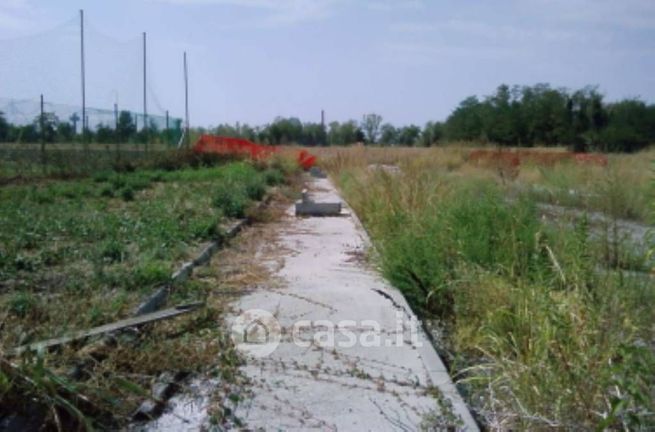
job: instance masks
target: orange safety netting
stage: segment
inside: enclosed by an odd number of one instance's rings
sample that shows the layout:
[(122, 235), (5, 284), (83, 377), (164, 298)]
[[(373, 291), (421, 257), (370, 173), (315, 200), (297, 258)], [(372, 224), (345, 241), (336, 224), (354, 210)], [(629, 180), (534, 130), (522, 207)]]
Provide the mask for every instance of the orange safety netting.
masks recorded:
[[(245, 155), (254, 160), (261, 160), (266, 159), (278, 151), (277, 147), (271, 146), (260, 145), (246, 139), (209, 135), (201, 135), (194, 146), (192, 151), (199, 153), (232, 154)], [(297, 160), (299, 166), (306, 170), (310, 169), (316, 162), (316, 157), (305, 150), (298, 151)]]

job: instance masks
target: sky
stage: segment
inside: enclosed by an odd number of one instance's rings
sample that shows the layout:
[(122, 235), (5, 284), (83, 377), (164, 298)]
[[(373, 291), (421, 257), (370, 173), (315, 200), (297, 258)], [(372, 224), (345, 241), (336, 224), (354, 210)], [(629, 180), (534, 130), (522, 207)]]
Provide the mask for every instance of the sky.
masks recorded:
[(360, 120), (365, 113), (377, 113), (394, 125), (416, 124), (445, 119), (461, 100), (471, 95), (488, 96), (500, 83), (526, 85), (541, 83), (572, 89), (597, 84), (607, 100), (638, 97), (649, 103), (655, 102), (655, 0), (160, 0), (0, 0), (0, 97), (30, 97), (43, 91), (53, 102), (72, 103), (80, 99), (79, 71), (78, 10), (84, 8), (89, 37), (86, 48), (89, 61), (87, 92), (90, 105), (111, 105), (114, 101), (135, 110), (140, 110), (141, 78), (141, 32), (148, 32), (148, 104), (153, 113), (166, 109), (178, 117), (184, 114), (182, 52), (188, 52), (191, 124), (198, 127), (228, 123), (266, 124), (278, 116), (294, 116), (304, 121), (319, 121), (322, 108), (328, 121)]

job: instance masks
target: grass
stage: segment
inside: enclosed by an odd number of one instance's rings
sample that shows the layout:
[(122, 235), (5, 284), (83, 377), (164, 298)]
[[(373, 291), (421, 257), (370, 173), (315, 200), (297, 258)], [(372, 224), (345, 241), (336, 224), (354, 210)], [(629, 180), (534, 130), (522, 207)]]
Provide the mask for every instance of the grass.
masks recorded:
[[(99, 170), (86, 177), (65, 181), (47, 177), (30, 178), (28, 182), (11, 183), (0, 188), (0, 301), (0, 354), (16, 346), (62, 335), (70, 331), (103, 324), (130, 316), (134, 308), (155, 287), (168, 281), (173, 271), (206, 241), (221, 236), (220, 224), (230, 217), (242, 217), (253, 202), (262, 198), (268, 186), (284, 184), (294, 173), (294, 164), (277, 157), (268, 163), (231, 162), (216, 166), (206, 166), (211, 160), (193, 162), (194, 167), (183, 167), (176, 161), (165, 160), (125, 171)], [(221, 301), (210, 295), (217, 288), (208, 280), (192, 280), (176, 287), (172, 300), (177, 303), (207, 299), (208, 306), (200, 312), (149, 327), (149, 331), (94, 343), (80, 350), (73, 346), (54, 352), (12, 359), (0, 355), (0, 416), (21, 413), (53, 428), (63, 430), (85, 425), (113, 429), (125, 424), (144, 396), (144, 392), (159, 373), (173, 370), (194, 371), (221, 368), (217, 361), (231, 352), (229, 341), (220, 331)], [(72, 379), (70, 370), (83, 369), (85, 379)]]
[[(477, 415), (488, 428), (528, 430), (654, 429), (655, 425), (655, 330), (655, 282), (646, 274), (621, 271), (627, 264), (618, 259), (608, 259), (608, 249), (617, 256), (638, 255), (632, 244), (617, 237), (610, 227), (599, 235), (589, 218), (582, 217), (569, 221), (545, 221), (540, 215), (539, 197), (529, 186), (539, 185), (560, 189), (593, 190), (598, 196), (589, 201), (572, 200), (568, 206), (603, 211), (612, 221), (621, 216), (645, 220), (652, 200), (640, 195), (650, 193), (651, 182), (646, 172), (636, 172), (629, 183), (620, 180), (631, 164), (647, 168), (653, 152), (611, 158), (609, 169), (591, 169), (569, 165), (549, 168), (525, 167), (513, 177), (491, 167), (475, 167), (466, 161), (467, 150), (459, 147), (432, 149), (349, 149), (324, 151), (322, 160), (369, 231), (378, 252), (376, 260), (385, 276), (403, 292), (414, 309), (425, 319), (438, 321), (447, 331), (442, 351)], [(377, 168), (381, 163), (400, 166), (400, 173)]]

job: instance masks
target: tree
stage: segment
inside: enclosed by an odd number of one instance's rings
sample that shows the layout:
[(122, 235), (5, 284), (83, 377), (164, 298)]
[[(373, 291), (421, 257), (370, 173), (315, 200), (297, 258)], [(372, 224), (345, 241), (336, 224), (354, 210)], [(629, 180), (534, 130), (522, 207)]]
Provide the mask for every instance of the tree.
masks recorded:
[(439, 122), (427, 122), (422, 132), (420, 141), (422, 146), (427, 147), (431, 146), (439, 142), (443, 138), (444, 134), (444, 127), (443, 123)]
[(625, 100), (610, 105), (607, 110), (607, 120), (603, 119), (602, 122), (607, 121), (607, 127), (603, 129), (599, 134), (600, 150), (614, 152), (620, 151), (633, 152), (641, 149), (647, 146), (655, 137), (653, 134), (654, 121), (653, 114), (653, 107), (649, 107), (641, 101), (637, 100)]
[(120, 142), (127, 142), (137, 133), (136, 127), (132, 115), (129, 111), (121, 111), (119, 114), (118, 121), (116, 127), (116, 139)]
[(40, 138), (37, 128), (34, 124), (28, 124), (28, 125), (17, 127), (17, 134), (16, 141), (21, 142), (30, 143), (34, 143), (38, 142)]
[(60, 122), (57, 128), (57, 141), (62, 142), (72, 142), (74, 139), (75, 131), (71, 123), (67, 122)]
[(4, 114), (1, 110), (0, 113), (0, 142), (5, 142), (8, 140), (10, 131), (10, 126), (6, 119), (5, 118)]
[(381, 126), (380, 133), (379, 143), (382, 145), (391, 145), (398, 144), (398, 131), (391, 123), (386, 123)]
[(483, 128), (482, 128), (481, 105), (476, 96), (472, 96), (463, 100), (448, 118), (446, 122), (446, 133), (449, 139), (454, 140), (472, 140), (479, 139), (482, 135)]
[(379, 133), (380, 126), (382, 121), (382, 117), (377, 114), (371, 113), (363, 116), (361, 127), (364, 132), (365, 132), (367, 141), (371, 144), (376, 144)]
[(99, 124), (96, 130), (96, 139), (98, 143), (111, 143), (115, 141), (115, 130), (109, 127), (102, 124)]
[(295, 118), (286, 118), (278, 117), (272, 124), (268, 126), (268, 133), (271, 140), (271, 144), (293, 143), (294, 142), (298, 143), (302, 141), (303, 126), (299, 119)]
[(302, 144), (310, 146), (321, 146), (327, 144), (327, 135), (325, 129), (323, 125), (319, 123), (305, 123), (303, 126), (302, 141), (301, 139)]
[(421, 132), (421, 128), (415, 125), (411, 125), (404, 127), (400, 128), (398, 132), (398, 143), (403, 146), (414, 146), (417, 142), (420, 136)]
[(363, 133), (354, 120), (351, 120), (341, 123), (335, 121), (330, 123), (327, 140), (330, 145), (347, 145), (363, 141)]
[(51, 143), (56, 141), (57, 133), (57, 127), (59, 123), (59, 119), (53, 112), (47, 112), (43, 114), (43, 118), (40, 114), (33, 119), (33, 124), (39, 136), (39, 141), (42, 137), (45, 142)]

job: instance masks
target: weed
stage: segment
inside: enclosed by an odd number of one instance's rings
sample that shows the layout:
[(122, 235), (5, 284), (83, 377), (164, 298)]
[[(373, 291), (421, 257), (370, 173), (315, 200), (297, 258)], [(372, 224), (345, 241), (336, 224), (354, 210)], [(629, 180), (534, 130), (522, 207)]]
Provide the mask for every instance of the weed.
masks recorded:
[(17, 316), (17, 317), (24, 318), (33, 312), (36, 308), (37, 302), (35, 298), (31, 293), (27, 292), (17, 292), (10, 298), (9, 298), (7, 306), (9, 312)]
[[(623, 272), (618, 269), (642, 270), (648, 268), (642, 249), (622, 240), (617, 233), (617, 217), (642, 218), (645, 199), (643, 181), (630, 185), (621, 180), (619, 158), (610, 160), (610, 170), (561, 165), (532, 171), (528, 181), (526, 171), (510, 182), (485, 168), (446, 162), (435, 157), (446, 150), (424, 150), (419, 159), (417, 149), (383, 151), (356, 148), (336, 151), (324, 162), (370, 233), (378, 251), (379, 264), (385, 276), (402, 291), (418, 314), (442, 322), (454, 350), (453, 373), (461, 376), (476, 410), (490, 423), (510, 429), (527, 430), (551, 428), (584, 430), (593, 429), (649, 429), (653, 427), (653, 378), (655, 374), (655, 353), (652, 347), (655, 293), (652, 279), (648, 275)], [(568, 195), (567, 205), (602, 210), (612, 220), (605, 229), (583, 217), (568, 223), (546, 223), (539, 218), (537, 202), (546, 198), (523, 186), (544, 180), (556, 200)], [(403, 168), (397, 175), (368, 167), (376, 163), (394, 164)], [(571, 190), (594, 191), (595, 196), (567, 193)]]
[(120, 191), (120, 195), (124, 201), (128, 202), (134, 200), (134, 190), (130, 187), (129, 186), (122, 188)]
[(101, 257), (109, 262), (120, 262), (124, 260), (126, 256), (126, 250), (124, 245), (114, 239), (112, 239), (105, 242), (101, 247)]
[(241, 218), (244, 216), (247, 203), (247, 196), (243, 187), (235, 186), (234, 184), (224, 183), (215, 186), (213, 202), (214, 206), (220, 208), (226, 216), (236, 218)]
[(283, 184), (286, 180), (283, 172), (277, 169), (271, 168), (267, 168), (263, 173), (266, 182), (269, 186), (273, 186)]
[(114, 191), (113, 187), (109, 185), (105, 185), (100, 189), (99, 196), (101, 197), (110, 198), (114, 196)]
[(159, 261), (146, 261), (141, 263), (133, 270), (132, 279), (132, 286), (136, 288), (141, 289), (166, 282), (169, 280), (171, 272), (170, 268), (166, 263)]

